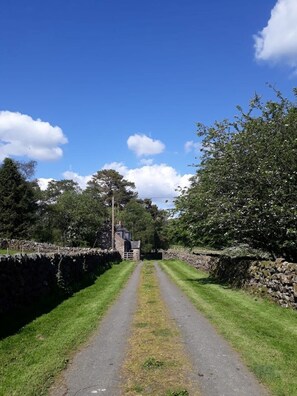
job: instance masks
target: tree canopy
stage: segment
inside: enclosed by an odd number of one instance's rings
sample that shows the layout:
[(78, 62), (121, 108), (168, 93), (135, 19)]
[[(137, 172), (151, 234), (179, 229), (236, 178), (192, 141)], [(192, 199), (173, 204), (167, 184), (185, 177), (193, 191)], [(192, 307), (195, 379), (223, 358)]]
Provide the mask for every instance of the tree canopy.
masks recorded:
[(0, 168), (0, 236), (8, 238), (13, 238), (26, 237), (30, 236), (32, 227), (35, 221), (36, 203), (33, 184), (26, 180), (24, 176), (19, 169), (18, 163), (9, 158), (5, 158)]
[(165, 248), (167, 240), (164, 236), (164, 228), (168, 217), (167, 212), (163, 210), (159, 210), (157, 206), (153, 204), (150, 199), (131, 199), (120, 214), (120, 219), (132, 234), (132, 240), (141, 240), (142, 251), (149, 253), (153, 250), (156, 251), (161, 248)]
[(87, 191), (95, 198), (102, 200), (106, 206), (111, 206), (112, 196), (114, 196), (116, 204), (119, 209), (123, 209), (126, 204), (133, 198), (137, 198), (137, 193), (133, 191), (135, 188), (135, 184), (124, 179), (125, 178), (115, 170), (111, 169), (105, 169), (97, 172), (88, 183), (87, 187)]
[(70, 246), (92, 246), (100, 241), (100, 236), (105, 235), (110, 226), (111, 214), (111, 196), (115, 197), (116, 215), (116, 221), (121, 220), (133, 235), (134, 239), (141, 240), (143, 248), (148, 252), (165, 246), (165, 240), (161, 233), (167, 218), (167, 212), (160, 210), (148, 199), (142, 200), (138, 199), (134, 184), (124, 179), (124, 177), (114, 170), (102, 170), (95, 174), (85, 190), (81, 190), (76, 182), (69, 180), (51, 181), (45, 191), (38, 191), (38, 218), (34, 235), (37, 240), (63, 244)]
[(249, 110), (245, 112), (238, 106), (239, 113), (234, 121), (225, 120), (208, 127), (198, 123), (198, 136), (202, 137), (202, 160), (188, 190), (183, 191), (182, 195), (176, 200), (176, 211), (179, 215), (175, 225), (186, 243), (193, 246), (201, 244), (220, 247), (238, 243), (245, 243), (257, 248), (268, 250), (274, 255), (285, 255), (290, 258), (297, 258), (297, 118), (297, 106), (283, 97), (280, 92), (276, 92), (276, 100), (263, 103), (257, 94), (251, 101)]
[(58, 243), (69, 246), (93, 246), (97, 233), (108, 214), (106, 208), (101, 200), (96, 199), (87, 191), (82, 191), (79, 187), (77, 183), (71, 180), (62, 180), (60, 181), (51, 181), (46, 190), (39, 193), (38, 210), (38, 221), (36, 226), (34, 235), (36, 239), (46, 242)]

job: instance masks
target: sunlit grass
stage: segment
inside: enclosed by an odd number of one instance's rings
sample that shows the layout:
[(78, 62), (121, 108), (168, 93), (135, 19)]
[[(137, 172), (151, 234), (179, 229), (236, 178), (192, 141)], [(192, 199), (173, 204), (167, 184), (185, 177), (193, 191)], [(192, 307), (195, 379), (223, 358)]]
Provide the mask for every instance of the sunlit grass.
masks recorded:
[(21, 254), (21, 251), (14, 250), (10, 249), (0, 249), (0, 255), (8, 255)]

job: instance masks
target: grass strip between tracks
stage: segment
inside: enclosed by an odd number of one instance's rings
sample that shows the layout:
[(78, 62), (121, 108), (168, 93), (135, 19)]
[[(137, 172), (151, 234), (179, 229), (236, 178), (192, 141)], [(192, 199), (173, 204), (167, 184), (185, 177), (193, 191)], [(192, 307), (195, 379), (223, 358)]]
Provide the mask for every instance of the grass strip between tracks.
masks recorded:
[(173, 320), (171, 320), (167, 309), (162, 301), (153, 263), (145, 262), (142, 268), (140, 283), (138, 291), (138, 307), (133, 319), (133, 328), (131, 336), (129, 340), (129, 349), (128, 354), (123, 366), (123, 382), (122, 387), (124, 395), (184, 396), (191, 395), (199, 395), (197, 388), (191, 381), (189, 376), (192, 370), (191, 365), (185, 353), (177, 327)]
[(43, 315), (24, 327), (16, 334), (0, 341), (0, 395), (6, 396), (39, 396), (47, 394), (49, 387), (52, 383), (55, 376), (66, 366), (69, 359), (81, 343), (86, 341), (91, 334), (96, 329), (101, 318), (127, 281), (134, 268), (134, 263), (128, 262), (122, 262), (121, 264), (115, 265), (98, 278), (93, 285), (78, 292), (47, 314)]
[(219, 333), (223, 335), (240, 354), (247, 365), (264, 385), (269, 389), (273, 395), (284, 396), (297, 396), (297, 310), (282, 308), (266, 300), (250, 295), (242, 290), (232, 289), (227, 286), (216, 284), (204, 273), (178, 260), (165, 260), (159, 263), (175, 282), (188, 296), (195, 305), (215, 326)]

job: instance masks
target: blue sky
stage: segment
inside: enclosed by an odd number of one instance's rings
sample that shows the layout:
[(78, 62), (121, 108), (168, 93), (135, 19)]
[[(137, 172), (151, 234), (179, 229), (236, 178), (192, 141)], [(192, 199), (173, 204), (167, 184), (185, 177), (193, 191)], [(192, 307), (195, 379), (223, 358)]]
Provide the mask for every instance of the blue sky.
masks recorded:
[(35, 159), (38, 163), (36, 176), (44, 182), (49, 178), (73, 178), (83, 186), (93, 173), (105, 167), (114, 167), (128, 179), (134, 181), (141, 196), (170, 198), (175, 195), (176, 185), (186, 185), (190, 174), (195, 172), (191, 164), (196, 162), (198, 139), (196, 135), (196, 121), (210, 125), (216, 120), (234, 117), (237, 103), (246, 108), (255, 91), (267, 98), (273, 97), (265, 82), (273, 84), (288, 97), (292, 99), (292, 90), (297, 84), (297, 2), (293, 0), (253, 0), (246, 2), (231, 0), (161, 0), (157, 1), (127, 0), (42, 0), (1, 0), (0, 20), (0, 160), (7, 156), (20, 160)]

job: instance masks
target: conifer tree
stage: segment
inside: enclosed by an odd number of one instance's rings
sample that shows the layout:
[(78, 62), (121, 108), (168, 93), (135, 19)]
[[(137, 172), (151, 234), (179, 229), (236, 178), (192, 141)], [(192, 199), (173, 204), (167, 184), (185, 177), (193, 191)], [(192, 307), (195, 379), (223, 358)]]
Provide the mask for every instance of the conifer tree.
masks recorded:
[(0, 236), (7, 238), (21, 238), (28, 237), (30, 233), (30, 229), (34, 222), (35, 213), (36, 209), (36, 205), (33, 188), (30, 182), (26, 181), (24, 177), (20, 171), (16, 162), (9, 158), (5, 158), (0, 168)]

